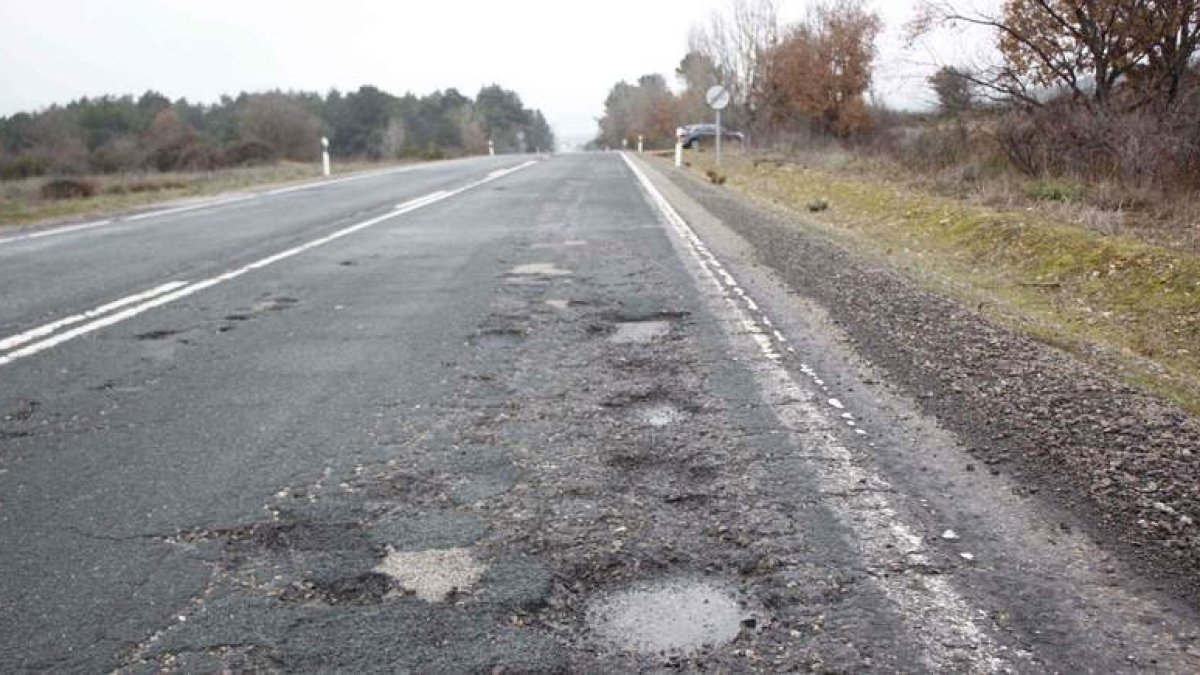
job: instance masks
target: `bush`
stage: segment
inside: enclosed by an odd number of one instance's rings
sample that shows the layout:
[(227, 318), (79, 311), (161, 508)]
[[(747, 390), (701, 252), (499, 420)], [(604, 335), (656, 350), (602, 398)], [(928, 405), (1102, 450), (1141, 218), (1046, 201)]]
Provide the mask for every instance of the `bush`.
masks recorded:
[(23, 155), (12, 159), (0, 167), (0, 180), (16, 180), (44, 176), (49, 170), (49, 162), (39, 156)]
[(97, 187), (95, 183), (85, 180), (64, 178), (50, 181), (42, 186), (40, 192), (42, 198), (51, 200), (74, 199), (83, 199), (93, 197), (97, 191)]
[(1044, 180), (1030, 184), (1026, 190), (1026, 194), (1029, 198), (1042, 201), (1065, 202), (1077, 202), (1084, 196), (1084, 189), (1078, 185), (1061, 181)]
[(135, 170), (141, 168), (145, 161), (145, 156), (135, 137), (125, 136), (113, 139), (91, 152), (89, 160), (89, 164), (94, 171), (108, 174)]
[(222, 163), (227, 166), (251, 166), (272, 163), (275, 159), (275, 152), (268, 144), (255, 140), (248, 140), (237, 143), (225, 150), (222, 159)]
[(126, 183), (119, 183), (109, 186), (103, 191), (107, 194), (131, 194), (163, 191), (188, 188), (188, 183), (178, 180), (138, 180)]

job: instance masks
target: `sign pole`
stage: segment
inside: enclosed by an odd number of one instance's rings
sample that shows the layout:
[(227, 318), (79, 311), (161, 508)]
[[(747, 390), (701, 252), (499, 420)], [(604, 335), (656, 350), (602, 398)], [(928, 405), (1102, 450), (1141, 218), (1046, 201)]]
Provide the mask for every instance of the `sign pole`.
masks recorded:
[(716, 112), (716, 122), (715, 157), (716, 165), (720, 167), (721, 161), (722, 136), (721, 123), (721, 111), (719, 108)]
[(715, 139), (715, 162), (718, 167), (721, 162), (721, 149), (722, 143), (721, 114), (722, 110), (728, 106), (730, 102), (730, 97), (726, 89), (718, 84), (710, 88), (706, 93), (706, 102), (716, 112)]

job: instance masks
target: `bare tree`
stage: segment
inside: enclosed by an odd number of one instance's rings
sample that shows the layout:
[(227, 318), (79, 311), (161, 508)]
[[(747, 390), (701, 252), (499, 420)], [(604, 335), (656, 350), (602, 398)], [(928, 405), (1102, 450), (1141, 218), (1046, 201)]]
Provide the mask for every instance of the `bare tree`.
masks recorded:
[(729, 90), (736, 107), (734, 114), (743, 113), (747, 125), (753, 125), (760, 102), (764, 94), (765, 77), (764, 66), (765, 55), (778, 41), (780, 33), (779, 0), (732, 0), (726, 12), (713, 12), (706, 24), (694, 26), (689, 39), (689, 51), (705, 55), (716, 66), (725, 87)]

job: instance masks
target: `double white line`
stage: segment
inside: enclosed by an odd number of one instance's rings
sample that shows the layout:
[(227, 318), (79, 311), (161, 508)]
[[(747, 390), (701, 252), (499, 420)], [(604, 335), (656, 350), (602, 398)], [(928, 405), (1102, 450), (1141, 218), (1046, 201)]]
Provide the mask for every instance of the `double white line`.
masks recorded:
[(356, 224), (221, 274), (196, 282), (174, 281), (97, 307), (0, 340), (0, 366), (37, 354), (81, 336), (121, 322), (155, 308), (163, 306), (256, 270), (261, 269), (381, 223), (439, 202), (534, 165), (536, 161), (530, 161), (518, 166), (490, 173), (485, 178), (454, 190), (437, 192), (397, 205), (395, 209), (381, 216)]

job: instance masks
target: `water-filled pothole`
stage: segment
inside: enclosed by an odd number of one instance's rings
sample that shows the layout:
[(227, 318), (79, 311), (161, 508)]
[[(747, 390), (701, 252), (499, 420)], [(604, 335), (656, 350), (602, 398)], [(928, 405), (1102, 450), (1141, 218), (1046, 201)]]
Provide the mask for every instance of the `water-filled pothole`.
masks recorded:
[(661, 586), (625, 591), (603, 597), (589, 606), (586, 616), (587, 625), (599, 641), (613, 648), (650, 654), (667, 653), (687, 653), (706, 646), (720, 646), (737, 638), (747, 614), (729, 594), (709, 584), (685, 582), (673, 582)]
[(651, 320), (653, 321), (638, 321), (617, 323), (614, 332), (608, 337), (609, 341), (618, 344), (646, 344), (670, 334), (671, 323), (667, 321)]

